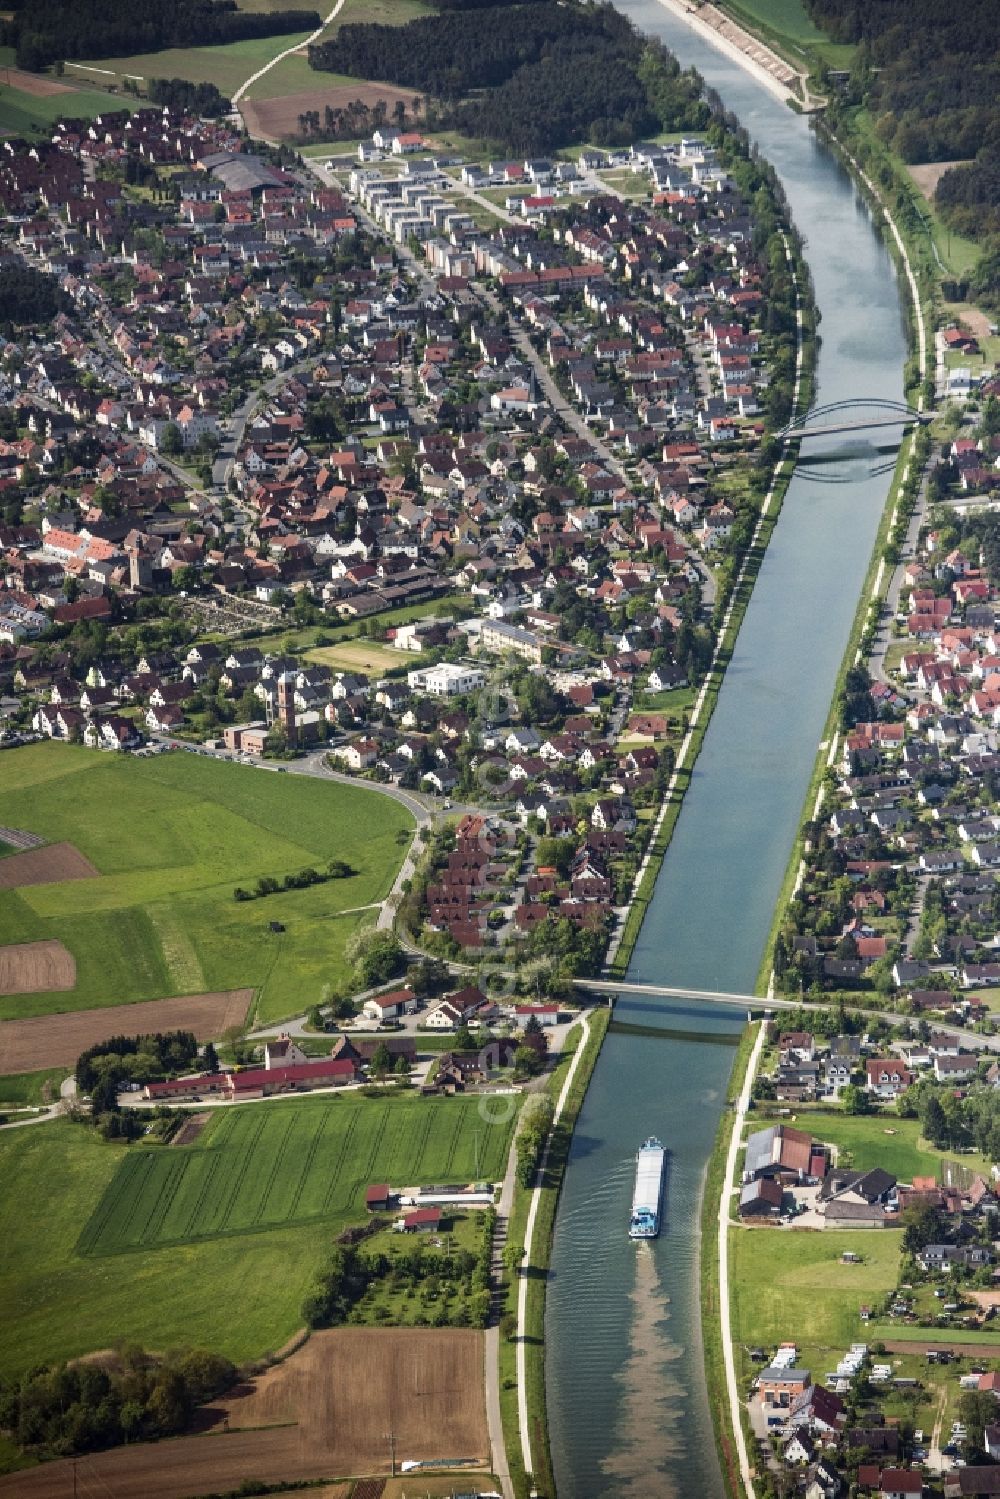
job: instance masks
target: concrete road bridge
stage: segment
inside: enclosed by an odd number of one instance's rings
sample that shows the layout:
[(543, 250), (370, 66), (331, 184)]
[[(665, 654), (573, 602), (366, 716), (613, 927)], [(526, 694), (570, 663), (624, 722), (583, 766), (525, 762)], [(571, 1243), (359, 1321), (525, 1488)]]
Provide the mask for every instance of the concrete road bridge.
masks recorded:
[[(616, 996), (658, 999), (674, 999), (724, 1005), (759, 1014), (785, 1010), (819, 1009), (831, 1007), (839, 1001), (833, 998), (817, 1001), (772, 997), (722, 991), (711, 991), (655, 984), (629, 982), (608, 977), (597, 979), (574, 978), (573, 987), (585, 993), (612, 999)], [(1000, 1052), (1000, 1035), (987, 1035), (954, 1025), (942, 1025), (942, 1029), (959, 1038), (968, 1049)], [(876, 1010), (844, 1003), (846, 1012), (886, 1021), (891, 1024), (916, 1029), (919, 1018), (898, 1012)]]

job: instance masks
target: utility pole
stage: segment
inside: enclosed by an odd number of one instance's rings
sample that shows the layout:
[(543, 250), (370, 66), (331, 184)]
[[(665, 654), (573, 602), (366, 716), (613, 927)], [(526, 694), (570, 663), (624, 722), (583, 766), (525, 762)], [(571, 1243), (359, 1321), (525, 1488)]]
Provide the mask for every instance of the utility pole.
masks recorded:
[(396, 1439), (393, 1430), (385, 1434), (385, 1439), (389, 1442), (390, 1450), (391, 1477), (395, 1477), (395, 1443)]

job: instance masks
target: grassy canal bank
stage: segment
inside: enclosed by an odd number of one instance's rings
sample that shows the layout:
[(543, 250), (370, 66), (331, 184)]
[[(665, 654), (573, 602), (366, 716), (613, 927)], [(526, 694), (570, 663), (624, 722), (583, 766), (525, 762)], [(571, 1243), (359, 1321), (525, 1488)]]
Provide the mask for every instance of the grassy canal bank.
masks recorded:
[(739, 1470), (730, 1429), (730, 1411), (722, 1348), (722, 1322), (719, 1289), (719, 1260), (718, 1229), (719, 1207), (723, 1192), (727, 1158), (732, 1132), (736, 1125), (734, 1109), (745, 1080), (760, 1022), (755, 1022), (744, 1029), (734, 1060), (726, 1095), (726, 1106), (719, 1123), (713, 1150), (706, 1169), (701, 1205), (700, 1296), (702, 1341), (706, 1384), (719, 1460), (727, 1495), (734, 1499), (740, 1494)]
[[(505, 1272), (500, 1331), (499, 1362), (501, 1415), (509, 1469), (516, 1499), (526, 1499), (533, 1490), (543, 1497), (556, 1494), (549, 1447), (544, 1370), (544, 1322), (546, 1285), (557, 1206), (568, 1161), (574, 1128), (613, 1013), (609, 1007), (588, 1011), (589, 1035), (574, 1027), (568, 1047), (548, 1080), (546, 1091), (553, 1104), (559, 1099), (580, 1043), (584, 1046), (560, 1115), (551, 1132), (544, 1169), (529, 1187), (516, 1185), (508, 1229), (508, 1260)], [(525, 1466), (519, 1411), (517, 1370), (518, 1354), (517, 1322), (519, 1289), (523, 1278), (527, 1283), (523, 1330), (528, 1440), (531, 1456), (531, 1472)], [(538, 1194), (529, 1258), (519, 1255), (525, 1244), (532, 1198)]]

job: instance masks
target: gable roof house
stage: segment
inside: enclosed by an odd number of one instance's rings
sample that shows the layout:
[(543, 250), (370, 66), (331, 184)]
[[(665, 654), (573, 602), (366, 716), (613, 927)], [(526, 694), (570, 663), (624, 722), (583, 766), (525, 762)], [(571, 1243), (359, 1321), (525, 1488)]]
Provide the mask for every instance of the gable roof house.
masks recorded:
[(826, 1169), (825, 1153), (822, 1146), (817, 1144), (809, 1134), (784, 1125), (775, 1125), (752, 1133), (748, 1138), (743, 1176), (744, 1182), (751, 1182), (763, 1177), (800, 1182), (823, 1177)]
[(880, 1098), (893, 1099), (908, 1088), (914, 1080), (914, 1076), (900, 1059), (892, 1058), (873, 1058), (866, 1061), (867, 1090)]

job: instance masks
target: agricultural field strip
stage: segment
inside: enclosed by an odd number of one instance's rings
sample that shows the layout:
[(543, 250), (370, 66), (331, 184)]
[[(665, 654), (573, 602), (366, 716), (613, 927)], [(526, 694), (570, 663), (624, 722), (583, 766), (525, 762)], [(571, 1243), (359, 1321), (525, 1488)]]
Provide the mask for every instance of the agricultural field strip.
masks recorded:
[(132, 1251), (239, 1234), (358, 1213), (360, 1189), (378, 1177), (398, 1186), (472, 1176), (478, 1150), (479, 1175), (488, 1178), (501, 1172), (507, 1128), (482, 1121), (471, 1105), (414, 1100), (348, 1102), (337, 1098), (320, 1105), (258, 1105), (218, 1117), (197, 1144), (178, 1151), (138, 1149), (124, 1159), (77, 1239), (77, 1253), (88, 1256)]
[[(335, 924), (339, 908), (361, 909), (386, 893), (401, 857), (395, 835), (411, 823), (405, 808), (363, 790), (291, 778), (261, 777), (251, 770), (174, 755), (144, 762), (114, 760), (68, 746), (42, 745), (16, 751), (0, 763), (0, 824), (25, 824), (44, 837), (70, 840), (100, 873), (73, 886), (47, 884), (0, 891), (0, 925), (8, 942), (61, 939), (76, 961), (77, 979), (70, 1000), (31, 990), (0, 1002), (0, 1016), (13, 1018), (180, 994), (257, 986), (268, 1017), (292, 1013), (304, 987), (314, 991), (343, 977), (343, 946), (359, 918)], [(263, 911), (233, 907), (233, 889), (265, 875), (277, 878), (322, 864), (336, 853), (357, 871), (340, 885), (289, 892), (276, 897), (268, 913), (293, 933), (280, 965), (275, 943), (261, 936)]]

